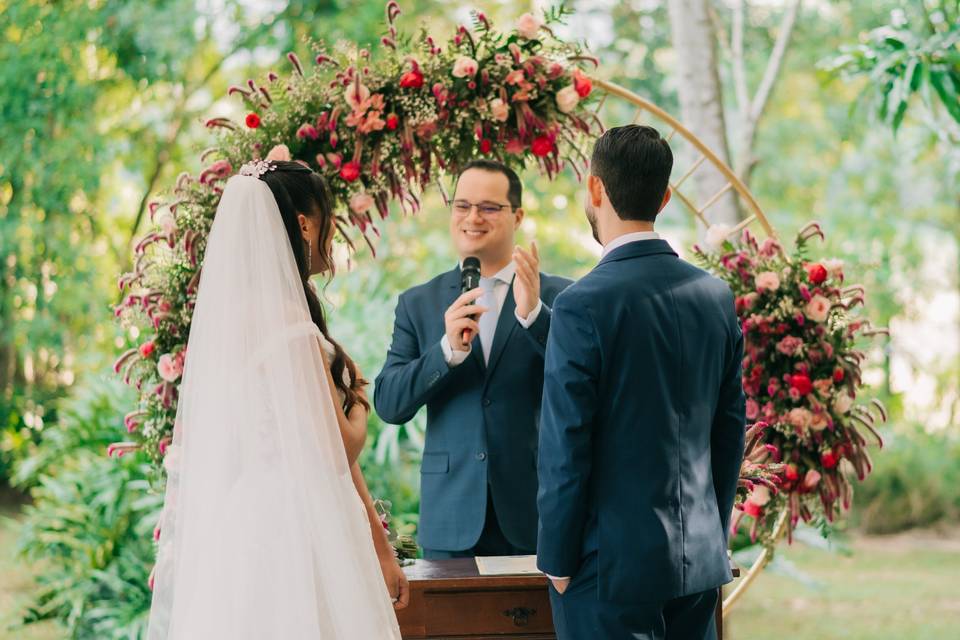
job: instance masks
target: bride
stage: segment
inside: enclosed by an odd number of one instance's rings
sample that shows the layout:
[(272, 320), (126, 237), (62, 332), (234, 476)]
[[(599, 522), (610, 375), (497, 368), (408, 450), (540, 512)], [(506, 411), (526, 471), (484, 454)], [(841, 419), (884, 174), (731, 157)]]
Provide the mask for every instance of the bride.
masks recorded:
[(328, 335), (322, 307), (307, 278), (313, 274), (333, 274), (331, 246), (335, 228), (330, 194), (323, 178), (298, 163), (257, 161), (249, 164), (227, 182), (210, 231), (190, 333), (173, 441), (165, 460), (168, 476), (148, 633), (149, 640), (400, 639), (391, 599), (398, 608), (406, 604), (407, 588), (356, 462), (365, 440), (368, 403), (361, 374), (350, 358)]

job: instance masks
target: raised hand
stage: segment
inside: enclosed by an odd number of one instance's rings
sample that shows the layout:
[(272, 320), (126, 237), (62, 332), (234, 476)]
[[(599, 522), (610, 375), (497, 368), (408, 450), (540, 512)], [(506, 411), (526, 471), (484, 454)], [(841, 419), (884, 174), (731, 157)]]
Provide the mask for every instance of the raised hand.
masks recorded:
[(479, 287), (463, 294), (449, 307), (444, 316), (446, 333), (451, 349), (459, 351), (469, 351), (469, 346), (474, 336), (479, 334), (479, 325), (476, 318), (489, 309), (474, 304), (483, 295), (484, 290)]
[(513, 289), (517, 313), (522, 318), (527, 318), (537, 306), (540, 300), (540, 276), (539, 267), (540, 259), (536, 243), (532, 241), (529, 252), (520, 246), (515, 247), (513, 253), (513, 259), (516, 266), (516, 277), (513, 285)]

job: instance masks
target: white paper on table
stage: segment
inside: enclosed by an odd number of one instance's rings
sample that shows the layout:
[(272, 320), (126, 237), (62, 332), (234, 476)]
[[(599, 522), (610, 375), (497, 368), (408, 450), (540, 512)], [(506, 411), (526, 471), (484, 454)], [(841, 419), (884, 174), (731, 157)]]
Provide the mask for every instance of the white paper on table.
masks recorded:
[(512, 575), (542, 575), (542, 572), (536, 568), (536, 555), (528, 555), (524, 556), (493, 556), (485, 557), (479, 556), (475, 558), (479, 574), (483, 576)]

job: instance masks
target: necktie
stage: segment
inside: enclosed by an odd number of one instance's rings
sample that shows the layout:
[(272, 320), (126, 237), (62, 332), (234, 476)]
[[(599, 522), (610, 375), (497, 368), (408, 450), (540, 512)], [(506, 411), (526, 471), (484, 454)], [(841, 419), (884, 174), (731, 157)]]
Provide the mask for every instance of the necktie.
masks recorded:
[(496, 329), (499, 312), (494, 292), (495, 279), (481, 277), (480, 282), (480, 286), (484, 291), (483, 295), (480, 299), (480, 304), (489, 310), (482, 314), (478, 322), (480, 330), (480, 340), (485, 363), (488, 362), (491, 348)]

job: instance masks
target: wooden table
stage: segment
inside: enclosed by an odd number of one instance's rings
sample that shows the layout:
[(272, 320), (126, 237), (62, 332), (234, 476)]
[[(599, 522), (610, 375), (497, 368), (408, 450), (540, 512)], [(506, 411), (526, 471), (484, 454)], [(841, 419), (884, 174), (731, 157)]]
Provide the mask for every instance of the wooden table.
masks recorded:
[[(505, 638), (543, 640), (555, 638), (546, 578), (542, 576), (480, 576), (474, 558), (435, 561), (419, 560), (404, 569), (411, 586), (410, 606), (397, 613), (402, 635), (405, 640), (442, 639), (451, 640), (475, 640)], [(718, 636), (722, 637), (718, 604)], [(740, 571), (734, 568), (735, 577)]]

